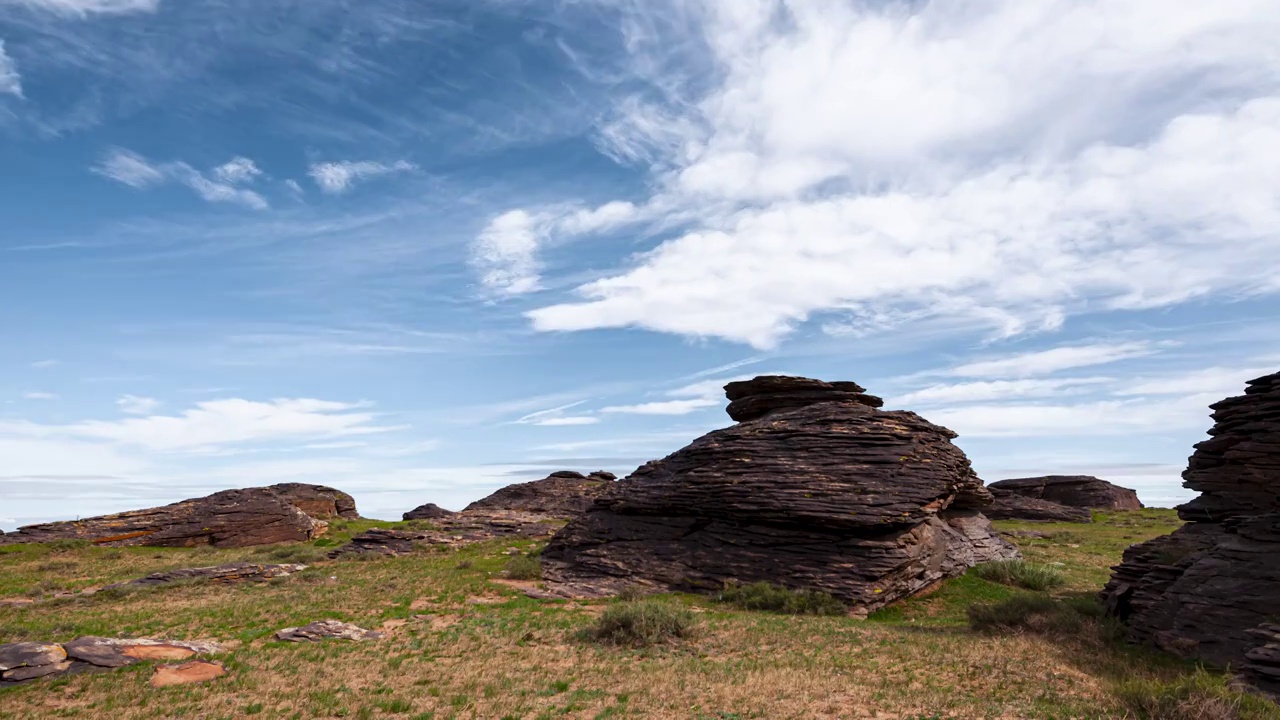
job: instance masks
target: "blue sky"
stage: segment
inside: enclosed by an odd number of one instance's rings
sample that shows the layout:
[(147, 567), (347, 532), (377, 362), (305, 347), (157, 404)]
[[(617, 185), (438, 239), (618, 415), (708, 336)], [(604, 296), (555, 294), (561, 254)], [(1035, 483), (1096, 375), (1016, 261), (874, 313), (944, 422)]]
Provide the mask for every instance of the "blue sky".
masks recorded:
[(729, 379), (776, 372), (849, 380), (961, 433), (959, 441), (985, 479), (1055, 472), (1096, 474), (1136, 488), (1148, 503), (1167, 505), (1188, 497), (1177, 476), (1209, 424), (1207, 406), (1280, 365), (1280, 6), (1271, 0), (1176, 3), (1152, 0), (914, 2), (645, 0), (0, 0), (0, 504), (0, 527), (155, 505), (230, 487), (293, 481), (328, 483), (352, 492), (367, 516), (391, 517), (428, 500), (455, 508), (502, 485), (564, 468), (626, 472), (728, 422), (720, 389)]

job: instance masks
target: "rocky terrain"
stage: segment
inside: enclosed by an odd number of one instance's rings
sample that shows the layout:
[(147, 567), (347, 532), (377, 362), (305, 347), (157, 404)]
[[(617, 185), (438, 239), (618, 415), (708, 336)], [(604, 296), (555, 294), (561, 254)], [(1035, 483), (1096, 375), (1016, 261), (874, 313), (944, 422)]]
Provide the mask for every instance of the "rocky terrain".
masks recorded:
[(516, 511), (543, 514), (549, 516), (568, 519), (586, 511), (591, 505), (595, 498), (605, 491), (617, 477), (611, 473), (599, 470), (588, 475), (573, 471), (558, 471), (541, 480), (510, 485), (496, 491), (490, 495), (467, 506), (463, 512), (474, 514), (491, 513), (495, 511)]
[(1017, 556), (1017, 550), (998, 537), (981, 511), (993, 501), (962, 452), (950, 442), (955, 434), (910, 412), (878, 410), (883, 402), (853, 383), (827, 383), (813, 379), (770, 376), (727, 385), (731, 415), (742, 420), (735, 426), (710, 433), (664, 459), (648, 463), (601, 495), (586, 513), (573, 520), (553, 538), (543, 554), (548, 590), (573, 597), (613, 594), (630, 585), (715, 593), (730, 582), (771, 581), (790, 587), (824, 591), (865, 612), (919, 592), (978, 563)]
[(1212, 404), (1214, 424), (1209, 439), (1198, 444), (1183, 475), (1185, 487), (1201, 492), (1200, 496), (1177, 509), (1187, 524), (1173, 533), (1129, 548), (1101, 596), (1109, 611), (1123, 621), (1132, 640), (1153, 645), (1178, 655), (1241, 670), (1246, 678), (1272, 693), (1280, 693), (1280, 628), (1276, 624), (1280, 608), (1280, 372), (1250, 381), (1244, 394)]
[(328, 518), (358, 518), (354, 500), (346, 493), (324, 486), (289, 483), (260, 488), (233, 489), (160, 507), (69, 521), (27, 526), (0, 537), (0, 545), (61, 540), (85, 540), (99, 545), (120, 546), (136, 545), (178, 547), (209, 545), (217, 547), (236, 547), (310, 540), (326, 532)]

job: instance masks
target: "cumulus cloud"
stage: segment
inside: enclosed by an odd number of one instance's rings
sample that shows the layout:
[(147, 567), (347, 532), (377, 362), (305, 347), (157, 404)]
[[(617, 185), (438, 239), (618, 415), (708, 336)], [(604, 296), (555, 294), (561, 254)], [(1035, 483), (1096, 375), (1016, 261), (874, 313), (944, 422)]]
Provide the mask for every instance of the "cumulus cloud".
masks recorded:
[(540, 290), (540, 267), (537, 257), (538, 248), (545, 230), (545, 219), (522, 210), (514, 210), (495, 217), (477, 237), (472, 248), (472, 263), (481, 274), (481, 282), (486, 289), (499, 295), (515, 296)]
[(719, 337), (767, 349), (817, 314), (857, 313), (875, 318), (934, 317), (978, 318), (1000, 335), (1055, 328), (1076, 312), (1160, 307), (1209, 296), (1246, 296), (1280, 291), (1280, 281), (1270, 269), (1280, 217), (1280, 175), (1270, 158), (1280, 153), (1280, 57), (1269, 51), (1280, 28), (1280, 5), (1262, 0), (1172, 5), (1154, 0), (1133, 0), (1118, 7), (1082, 0), (1047, 5), (998, 0), (963, 9), (948, 3), (866, 4), (793, 1), (748, 4), (696, 2), (694, 43), (661, 38), (660, 10), (645, 3), (628, 41), (644, 79), (663, 89), (709, 86), (688, 81), (664, 53), (703, 47), (711, 53), (698, 68), (713, 68), (709, 90), (652, 103), (625, 101), (606, 129), (616, 156), (651, 160), (657, 193), (649, 202), (676, 208), (694, 225), (613, 274), (577, 288), (578, 300), (535, 309), (528, 316), (539, 331), (635, 327), (692, 336)]
[(309, 174), (322, 191), (332, 194), (341, 194), (359, 182), (386, 175), (416, 170), (416, 165), (403, 160), (389, 164), (371, 161), (350, 161), (315, 163), (310, 166)]
[(137, 12), (154, 12), (159, 6), (161, 0), (0, 0), (0, 5), (20, 6), (62, 14), (82, 17), (94, 14), (125, 14)]
[(160, 401), (152, 398), (129, 395), (125, 395), (117, 399), (116, 404), (122, 413), (138, 415), (146, 415), (152, 413), (161, 405)]
[(0, 39), (0, 94), (10, 94), (20, 98), (23, 94), (20, 75), (14, 62), (5, 49), (4, 41)]
[(235, 185), (252, 180), (260, 172), (251, 160), (238, 157), (214, 169), (208, 176), (184, 162), (153, 163), (140, 154), (121, 148), (115, 148), (98, 164), (90, 168), (93, 172), (131, 187), (140, 189), (160, 185), (172, 181), (186, 186), (207, 202), (237, 204), (254, 209), (266, 209), (269, 205), (265, 198), (257, 192)]

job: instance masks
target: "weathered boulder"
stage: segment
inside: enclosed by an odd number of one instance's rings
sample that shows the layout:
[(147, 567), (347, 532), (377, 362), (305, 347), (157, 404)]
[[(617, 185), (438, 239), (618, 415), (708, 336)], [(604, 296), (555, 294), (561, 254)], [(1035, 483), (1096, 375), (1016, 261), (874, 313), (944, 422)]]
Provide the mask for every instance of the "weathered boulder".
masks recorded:
[(69, 666), (66, 652), (60, 645), (29, 642), (20, 642), (0, 645), (0, 681), (11, 682), (20, 682), (66, 671)]
[(992, 520), (1003, 519), (1045, 522), (1061, 522), (1092, 523), (1092, 515), (1089, 509), (1065, 505), (1037, 498), (1017, 494), (988, 485), (994, 497), (993, 504), (983, 509), (983, 514)]
[(335, 639), (359, 641), (383, 638), (382, 633), (361, 628), (355, 625), (335, 620), (323, 620), (310, 623), (301, 627), (284, 628), (274, 635), (277, 640), (293, 642), (316, 642), (329, 639)]
[(330, 552), (328, 557), (337, 558), (351, 554), (377, 554), (394, 556), (410, 553), (420, 544), (439, 546), (457, 546), (504, 538), (540, 539), (551, 537), (563, 524), (563, 520), (546, 515), (513, 511), (483, 511), (454, 513), (454, 515), (433, 520), (434, 530), (398, 530), (374, 528), (354, 536), (349, 543)]
[(800, 378), (765, 378), (727, 386), (734, 402), (750, 401), (756, 391), (766, 398), (745, 415), (754, 418), (704, 436), (666, 458), (646, 464), (599, 496), (590, 509), (556, 534), (542, 554), (548, 591), (566, 596), (601, 595), (634, 585), (694, 591), (717, 591), (727, 582), (769, 581), (791, 587), (827, 591), (858, 609), (870, 610), (918, 592), (977, 563), (1017, 556), (1017, 550), (999, 537), (980, 511), (993, 501), (962, 451), (949, 442), (956, 434), (909, 412), (878, 410), (853, 383), (823, 383)]
[(611, 472), (599, 471), (586, 475), (573, 471), (558, 471), (541, 480), (510, 485), (496, 491), (490, 495), (467, 506), (463, 512), (469, 514), (492, 513), (496, 511), (513, 511), (540, 514), (567, 519), (584, 512), (601, 493), (605, 491), (616, 478)]
[(415, 520), (431, 520), (441, 518), (449, 517), (457, 513), (440, 507), (433, 503), (427, 503), (403, 514), (402, 519), (406, 521)]
[(1110, 612), (1125, 624), (1129, 638), (1185, 657), (1240, 670), (1245, 678), (1265, 690), (1280, 696), (1280, 641), (1275, 623), (1280, 607), (1280, 372), (1250, 381), (1245, 394), (1212, 405), (1214, 422), (1209, 439), (1198, 444), (1183, 475), (1185, 487), (1201, 491), (1201, 496), (1177, 508), (1187, 524), (1173, 533), (1129, 548), (1100, 596)]
[(185, 659), (197, 654), (223, 652), (223, 647), (211, 641), (176, 641), (145, 638), (118, 639), (95, 637), (82, 637), (62, 645), (25, 642), (0, 645), (0, 684), (13, 684), (40, 678), (87, 671), (123, 667), (142, 660), (162, 660)]
[(788, 376), (760, 376), (751, 380), (732, 382), (725, 387), (727, 397), (730, 401), (726, 411), (732, 419), (739, 422), (758, 419), (775, 411), (809, 406), (820, 402), (841, 401), (853, 402), (877, 408), (883, 406), (883, 400), (875, 396), (865, 394), (865, 388), (853, 382), (827, 382), (808, 378)]
[(327, 527), (324, 518), (357, 517), (352, 497), (331, 488), (292, 483), (268, 487), (226, 490), (205, 497), (182, 501), (166, 506), (78, 520), (27, 526), (0, 538), (0, 544), (43, 542), (64, 539), (86, 540), (101, 545), (136, 545), (182, 547), (209, 545), (221, 547), (240, 547), (273, 543), (310, 540), (324, 533)]
[(1040, 477), (1008, 479), (991, 483), (987, 486), (994, 492), (998, 490), (1026, 497), (1043, 500), (1071, 507), (1108, 510), (1137, 510), (1143, 507), (1135, 491), (1092, 476), (1070, 476), (1052, 475)]

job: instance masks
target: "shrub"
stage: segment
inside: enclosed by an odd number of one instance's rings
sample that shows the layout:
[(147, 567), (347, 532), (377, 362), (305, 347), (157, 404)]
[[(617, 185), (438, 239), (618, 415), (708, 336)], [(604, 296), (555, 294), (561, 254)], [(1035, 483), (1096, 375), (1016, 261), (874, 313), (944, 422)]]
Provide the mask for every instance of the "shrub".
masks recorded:
[(511, 579), (520, 580), (536, 580), (542, 578), (542, 568), (540, 562), (534, 557), (523, 555), (515, 555), (508, 559), (504, 569), (506, 576)]
[(717, 596), (718, 600), (744, 610), (759, 611), (799, 615), (845, 615), (848, 611), (847, 606), (829, 593), (813, 590), (793, 590), (766, 582), (759, 582), (746, 585), (729, 585)]
[(1059, 570), (1042, 564), (1030, 563), (1020, 559), (994, 561), (976, 566), (973, 571), (979, 578), (992, 582), (1039, 591), (1047, 590), (1065, 584), (1065, 578)]
[(1263, 720), (1277, 717), (1275, 704), (1232, 688), (1225, 677), (1198, 670), (1194, 673), (1170, 680), (1138, 679), (1122, 681), (1115, 689), (1115, 694), (1134, 717), (1146, 720)]
[(598, 620), (591, 633), (597, 640), (620, 645), (647, 646), (691, 636), (695, 625), (694, 614), (686, 608), (673, 603), (656, 600), (640, 600), (614, 604), (607, 607)]

